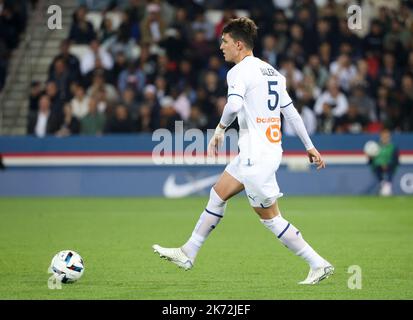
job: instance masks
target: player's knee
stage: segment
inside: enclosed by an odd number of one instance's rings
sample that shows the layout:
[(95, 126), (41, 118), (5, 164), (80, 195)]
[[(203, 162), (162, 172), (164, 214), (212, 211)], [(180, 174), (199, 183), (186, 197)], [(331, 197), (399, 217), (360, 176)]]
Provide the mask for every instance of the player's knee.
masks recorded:
[(210, 191), (210, 197), (207, 205), (207, 209), (210, 211), (220, 215), (223, 215), (226, 207), (226, 203), (228, 203), (222, 199), (218, 194), (213, 187), (212, 187)]
[(225, 206), (226, 202), (226, 201), (223, 200), (213, 187), (212, 187), (210, 191), (210, 200), (211, 200), (217, 205), (221, 206)]
[(210, 198), (212, 198), (216, 200), (217, 201), (226, 202), (227, 199), (226, 198), (227, 196), (224, 189), (221, 188), (216, 185), (215, 185), (211, 188), (210, 193)]

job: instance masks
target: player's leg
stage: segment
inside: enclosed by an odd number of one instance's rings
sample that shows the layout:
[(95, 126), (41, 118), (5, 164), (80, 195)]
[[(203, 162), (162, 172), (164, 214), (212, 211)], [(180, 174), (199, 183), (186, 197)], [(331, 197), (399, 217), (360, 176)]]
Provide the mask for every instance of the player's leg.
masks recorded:
[(229, 199), (244, 189), (244, 187), (241, 182), (236, 179), (226, 171), (224, 171), (215, 185), (211, 188), (210, 197), (205, 209), (202, 213), (193, 231), (191, 236), (185, 244), (181, 248), (184, 253), (190, 258), (192, 262), (194, 261), (198, 252), (212, 230), (214, 230), (224, 215), (227, 201)]
[(202, 213), (188, 241), (180, 248), (164, 248), (157, 245), (153, 246), (154, 251), (160, 254), (160, 256), (173, 262), (186, 270), (192, 268), (197, 254), (203, 244), (211, 232), (217, 225), (224, 215), (227, 200), (244, 189), (241, 179), (237, 176), (238, 156), (229, 163), (215, 185), (211, 188), (210, 197), (205, 209)]
[(331, 275), (334, 270), (330, 263), (320, 256), (304, 239), (300, 231), (293, 225), (285, 219), (282, 216), (278, 207), (277, 200), (271, 206), (263, 208), (264, 207), (254, 207), (255, 212), (260, 216), (260, 220), (264, 225), (267, 228), (289, 249), (298, 256), (304, 259), (310, 266), (310, 271), (307, 279), (301, 282), (303, 284), (315, 284)]
[(283, 244), (297, 255), (300, 256), (309, 263), (310, 267), (314, 269), (321, 267), (325, 265), (325, 260), (316, 252), (310, 246), (303, 238), (301, 232), (281, 215), (276, 201), (270, 207), (264, 208), (254, 207), (255, 212), (260, 216), (260, 220)]

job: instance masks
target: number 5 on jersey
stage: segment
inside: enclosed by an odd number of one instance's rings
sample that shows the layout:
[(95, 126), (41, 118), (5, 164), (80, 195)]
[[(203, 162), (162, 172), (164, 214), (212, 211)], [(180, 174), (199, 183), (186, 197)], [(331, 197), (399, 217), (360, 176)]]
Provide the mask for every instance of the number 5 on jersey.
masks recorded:
[[(268, 106), (269, 110), (274, 111), (277, 107), (279, 100), (279, 95), (275, 88), (279, 82), (275, 81), (268, 81), (268, 92), (269, 98), (267, 102), (268, 102)], [(266, 135), (268, 140), (273, 143), (277, 143), (280, 142), (281, 138), (281, 132), (280, 123), (275, 124), (269, 125), (266, 131)]]

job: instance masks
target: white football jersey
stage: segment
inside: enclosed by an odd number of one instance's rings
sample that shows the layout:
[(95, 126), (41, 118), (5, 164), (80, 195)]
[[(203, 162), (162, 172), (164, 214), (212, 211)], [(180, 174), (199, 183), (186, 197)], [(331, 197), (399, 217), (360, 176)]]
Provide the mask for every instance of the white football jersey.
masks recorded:
[(238, 114), (238, 121), (240, 129), (238, 146), (240, 150), (239, 156), (242, 160), (253, 161), (262, 156), (274, 154), (274, 152), (282, 150), (281, 145), (281, 128), (280, 109), (290, 105), (292, 101), (286, 90), (286, 78), (276, 70), (272, 66), (258, 58), (251, 56), (247, 56), (230, 70), (227, 75), (228, 91), (228, 97), (233, 95), (238, 96), (243, 100), (243, 105)]

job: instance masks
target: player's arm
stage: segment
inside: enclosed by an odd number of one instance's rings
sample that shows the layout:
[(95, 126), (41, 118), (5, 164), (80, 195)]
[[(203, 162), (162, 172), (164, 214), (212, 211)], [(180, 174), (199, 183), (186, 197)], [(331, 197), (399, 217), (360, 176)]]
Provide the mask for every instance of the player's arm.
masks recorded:
[(224, 139), (225, 129), (231, 125), (231, 124), (236, 118), (243, 105), (243, 98), (238, 95), (232, 94), (228, 96), (227, 103), (224, 108), (220, 121), (217, 127), (216, 127), (214, 135), (210, 141), (208, 147), (208, 155), (210, 156), (217, 155), (218, 151), (218, 147), (222, 144)]
[(314, 163), (317, 165), (317, 169), (325, 168), (325, 164), (320, 154), (314, 146), (310, 138), (306, 129), (303, 121), (300, 115), (294, 106), (292, 102), (285, 106), (286, 107), (281, 107), (281, 113), (283, 114), (284, 118), (294, 129), (297, 135), (305, 146), (310, 163)]

